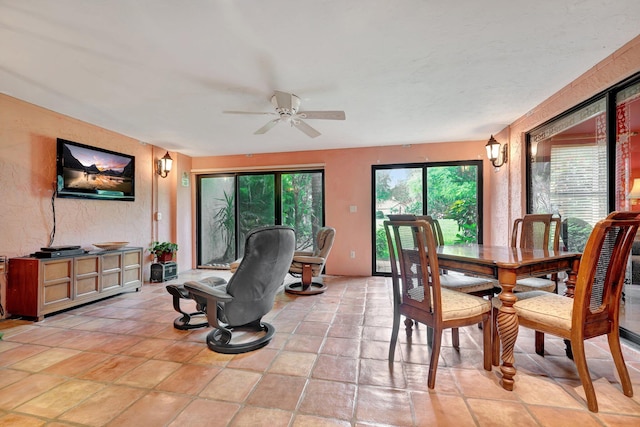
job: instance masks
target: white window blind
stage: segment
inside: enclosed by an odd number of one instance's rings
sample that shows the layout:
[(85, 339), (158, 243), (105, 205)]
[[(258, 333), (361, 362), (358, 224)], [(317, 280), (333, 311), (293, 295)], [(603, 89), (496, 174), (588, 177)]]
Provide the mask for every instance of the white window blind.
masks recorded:
[(592, 225), (607, 215), (607, 172), (606, 149), (605, 145), (588, 144), (590, 145), (555, 145), (551, 149), (550, 186), (550, 200), (553, 207), (564, 218), (572, 217), (581, 219)]

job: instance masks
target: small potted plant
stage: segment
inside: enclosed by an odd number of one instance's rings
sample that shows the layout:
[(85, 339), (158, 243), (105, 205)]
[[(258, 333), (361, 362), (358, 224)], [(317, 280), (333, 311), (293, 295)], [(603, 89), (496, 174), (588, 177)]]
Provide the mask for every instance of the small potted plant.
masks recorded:
[(164, 263), (172, 260), (176, 251), (178, 250), (178, 245), (174, 243), (170, 242), (160, 242), (154, 241), (148, 249), (151, 254), (156, 258), (158, 262)]

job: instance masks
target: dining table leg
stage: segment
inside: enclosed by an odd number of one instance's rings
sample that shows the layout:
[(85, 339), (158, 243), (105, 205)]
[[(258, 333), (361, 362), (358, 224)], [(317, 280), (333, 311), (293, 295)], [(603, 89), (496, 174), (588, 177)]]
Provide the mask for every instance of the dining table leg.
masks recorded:
[(497, 323), (498, 333), (502, 347), (502, 353), (501, 357), (502, 361), (500, 368), (502, 375), (502, 385), (504, 389), (512, 391), (514, 384), (514, 377), (516, 374), (516, 369), (514, 366), (514, 349), (518, 333), (519, 325), (518, 319), (513, 304), (518, 300), (513, 291), (516, 281), (516, 275), (513, 271), (500, 269), (498, 275), (499, 283), (502, 289), (499, 298), (502, 303), (498, 313)]
[(571, 269), (567, 271), (567, 278), (565, 282), (566, 288), (564, 294), (565, 297), (574, 298), (576, 280), (577, 278), (577, 273), (579, 268), (579, 264), (580, 260), (579, 259), (572, 261)]

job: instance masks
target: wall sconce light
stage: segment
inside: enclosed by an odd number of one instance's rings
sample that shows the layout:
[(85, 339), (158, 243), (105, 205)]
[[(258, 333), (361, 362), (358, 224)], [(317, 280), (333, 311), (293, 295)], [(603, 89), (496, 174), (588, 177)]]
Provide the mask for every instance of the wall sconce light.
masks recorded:
[(168, 150), (165, 155), (160, 159), (157, 160), (157, 171), (156, 171), (158, 175), (163, 178), (166, 178), (171, 170), (173, 161), (168, 152)]
[[(508, 162), (508, 144), (504, 144), (501, 150), (501, 144), (494, 139), (492, 134), (490, 138), (485, 146), (487, 153), (489, 159), (495, 168), (499, 168), (503, 165)], [(498, 164), (497, 162), (500, 156), (500, 151), (502, 151), (502, 161)]]
[(637, 200), (640, 199), (640, 178), (636, 178), (633, 180), (633, 184), (630, 192), (628, 194), (626, 198), (631, 200), (631, 204), (635, 205), (636, 203), (637, 205)]

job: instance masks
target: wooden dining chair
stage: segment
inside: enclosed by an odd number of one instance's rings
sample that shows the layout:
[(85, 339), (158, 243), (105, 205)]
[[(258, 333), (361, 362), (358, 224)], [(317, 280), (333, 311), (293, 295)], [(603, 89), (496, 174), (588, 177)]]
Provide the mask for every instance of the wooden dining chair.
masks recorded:
[[(458, 273), (448, 274), (450, 272), (440, 269), (440, 287), (473, 295), (484, 297), (493, 297), (498, 289), (495, 282), (492, 280)], [(438, 220), (429, 215), (408, 215), (389, 215), (389, 219), (410, 220), (423, 220), (429, 223), (433, 233), (436, 246), (441, 246), (445, 244), (441, 227)], [(452, 342), (454, 347), (459, 348), (459, 332), (457, 328), (452, 328)], [(405, 321), (405, 328), (408, 336), (411, 336), (411, 329), (413, 325), (413, 321), (408, 317)]]
[[(456, 328), (473, 325), (482, 322), (483, 328), (484, 370), (491, 370), (491, 334), (490, 325), (491, 303), (486, 299), (441, 287), (435, 239), (431, 225), (426, 220), (414, 220), (410, 221), (385, 221), (384, 225), (388, 243), (391, 263), (391, 274), (393, 286), (394, 313), (392, 334), (389, 351), (389, 363), (393, 365), (400, 323), (400, 316), (404, 316), (415, 321), (426, 325), (433, 330), (429, 371), (427, 384), (430, 389), (434, 388), (443, 330), (449, 328)], [(458, 351), (460, 347), (454, 344)]]
[[(442, 287), (453, 290), (477, 296), (493, 296), (496, 292), (496, 283), (492, 280), (458, 273), (450, 274), (445, 270), (441, 270), (440, 283)], [(429, 215), (423, 215), (415, 217), (426, 221), (431, 225), (434, 236), (436, 246), (440, 246), (445, 244), (441, 227), (438, 220)]]
[[(440, 287), (477, 296), (491, 298), (496, 294), (499, 289), (494, 280), (471, 276), (466, 274), (454, 273), (450, 274), (447, 270), (440, 269)], [(436, 244), (437, 247), (445, 244), (441, 227), (438, 220), (429, 215), (416, 216), (416, 218), (426, 220), (432, 227)], [(451, 332), (453, 346), (459, 348), (459, 333), (458, 328), (452, 328)]]
[[(526, 249), (551, 249), (555, 252), (559, 250), (561, 223), (560, 217), (549, 214), (527, 214), (514, 221), (511, 237), (511, 247)], [(556, 273), (543, 277), (528, 277), (517, 280), (513, 292), (517, 294), (518, 299), (525, 299), (538, 296), (540, 292), (552, 292), (557, 291), (558, 275)], [(500, 343), (497, 330), (497, 317), (501, 302), (498, 298), (493, 298), (492, 325), (492, 363), (497, 366), (499, 362)], [(535, 352), (540, 355), (544, 355), (544, 334), (539, 331), (535, 331)]]
[[(445, 270), (441, 270), (441, 278), (440, 283), (442, 287), (478, 296), (493, 296), (497, 290), (495, 282), (493, 280), (462, 274), (450, 274)], [(402, 215), (388, 215), (390, 220), (402, 221), (423, 220), (429, 223), (431, 226), (435, 241), (435, 246), (441, 246), (445, 244), (442, 230), (438, 220), (429, 215), (422, 215), (404, 214)]]
[[(560, 243), (561, 219), (550, 214), (525, 214), (523, 218), (519, 218), (514, 221), (511, 239), (511, 246), (515, 248), (534, 249), (550, 249), (554, 251), (559, 251)], [(517, 280), (516, 285), (513, 292), (542, 291), (552, 292), (557, 290), (557, 274), (553, 274), (549, 277), (537, 277), (525, 278)]]
[(518, 317), (520, 325), (529, 328), (558, 336), (570, 341), (574, 359), (586, 396), (588, 409), (593, 412), (598, 412), (597, 402), (585, 355), (584, 340), (606, 334), (611, 352), (621, 383), (623, 392), (627, 396), (632, 397), (632, 386), (620, 346), (619, 323), (620, 302), (628, 259), (634, 239), (640, 223), (640, 212), (613, 212), (605, 219), (598, 222), (592, 231), (582, 255), (577, 275), (574, 299), (547, 292), (531, 298), (519, 300), (513, 306)]

